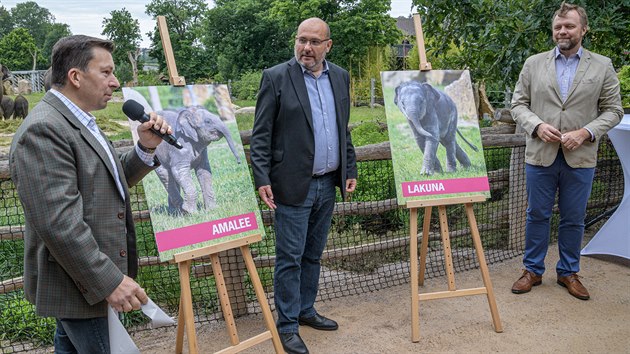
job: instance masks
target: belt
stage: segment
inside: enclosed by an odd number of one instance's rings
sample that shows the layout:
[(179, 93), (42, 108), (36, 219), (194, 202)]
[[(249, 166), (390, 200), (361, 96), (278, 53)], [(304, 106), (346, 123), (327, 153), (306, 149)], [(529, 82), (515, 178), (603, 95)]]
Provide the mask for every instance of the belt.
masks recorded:
[(336, 171), (332, 171), (322, 174), (317, 175), (317, 174), (312, 175), (312, 178), (315, 179), (320, 178), (331, 175), (336, 173)]

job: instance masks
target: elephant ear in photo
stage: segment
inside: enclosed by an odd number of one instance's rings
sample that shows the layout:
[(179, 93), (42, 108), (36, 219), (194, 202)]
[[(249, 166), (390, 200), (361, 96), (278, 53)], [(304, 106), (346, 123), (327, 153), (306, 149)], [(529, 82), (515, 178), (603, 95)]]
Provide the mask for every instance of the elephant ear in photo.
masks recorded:
[(199, 138), (193, 122), (196, 119), (195, 114), (188, 109), (183, 109), (179, 114), (177, 118), (177, 124), (175, 128), (176, 136), (185, 136), (191, 139), (196, 142), (199, 141)]
[[(432, 70), (430, 75), (425, 72), (415, 71), (381, 72), (384, 98), (398, 201), (399, 205), (405, 205), (407, 201), (416, 200), (464, 197), (479, 195), (489, 198), (489, 186), (477, 116), (471, 117), (468, 112), (476, 112), (474, 105), (474, 97), (468, 71), (446, 70)], [(459, 90), (445, 90), (449, 87), (457, 87)], [(452, 98), (446, 91), (452, 92)]]

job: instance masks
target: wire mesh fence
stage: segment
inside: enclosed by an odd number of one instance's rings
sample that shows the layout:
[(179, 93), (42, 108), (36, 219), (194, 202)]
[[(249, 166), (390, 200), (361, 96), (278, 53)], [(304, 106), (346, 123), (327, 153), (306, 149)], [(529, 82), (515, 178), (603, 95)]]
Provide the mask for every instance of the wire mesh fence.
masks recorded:
[[(409, 279), (409, 211), (397, 205), (391, 159), (372, 159), (362, 156), (357, 148), (359, 177), (357, 189), (350, 202), (337, 201), (327, 246), (323, 256), (318, 301), (378, 290), (407, 283)], [(0, 353), (21, 352), (52, 344), (55, 320), (36, 316), (33, 307), (24, 299), (22, 287), (23, 257), (23, 214), (12, 182), (4, 170), (0, 184), (0, 299)], [(522, 255), (524, 247), (525, 199), (523, 159), (524, 149), (523, 145), (489, 146), (485, 144), (484, 151), (492, 195), (486, 202), (474, 204), (474, 209), (487, 260), (491, 264)], [(131, 197), (137, 232), (140, 268), (138, 281), (152, 299), (169, 314), (177, 316), (180, 291), (177, 265), (159, 261), (142, 184), (131, 189)], [(594, 220), (619, 203), (623, 195), (623, 172), (615, 151), (608, 138), (604, 137), (600, 143), (598, 162), (586, 222)], [(234, 316), (261, 312), (238, 249), (220, 253), (224, 273)], [(194, 261), (191, 273), (191, 284), (195, 322), (200, 323), (220, 320), (222, 315), (209, 259), (201, 258)], [(478, 267), (464, 206), (448, 206), (447, 210), (454, 267), (457, 272)], [(263, 285), (273, 310), (273, 274), (275, 238), (272, 213), (260, 204), (267, 235), (262, 241), (250, 247)], [(429, 235), (429, 246), (426, 271), (426, 278), (444, 276), (445, 272), (438, 217), (431, 215), (431, 229)], [(139, 311), (123, 315), (123, 324), (132, 331), (148, 329), (147, 320)], [(557, 238), (558, 211), (554, 210), (552, 221), (552, 241)], [(420, 225), (425, 215), (419, 210)]]

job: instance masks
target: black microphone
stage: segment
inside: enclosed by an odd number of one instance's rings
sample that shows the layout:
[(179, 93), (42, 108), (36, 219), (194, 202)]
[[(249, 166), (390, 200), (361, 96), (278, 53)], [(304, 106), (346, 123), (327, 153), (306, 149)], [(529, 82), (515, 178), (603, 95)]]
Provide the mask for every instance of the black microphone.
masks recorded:
[[(147, 122), (151, 119), (145, 112), (143, 106), (137, 102), (133, 100), (128, 100), (123, 103), (122, 109), (125, 115), (126, 115), (132, 120), (141, 122), (142, 123)], [(151, 127), (151, 132), (160, 137), (165, 141), (178, 149), (182, 149), (183, 147), (172, 134), (163, 134), (158, 130)]]

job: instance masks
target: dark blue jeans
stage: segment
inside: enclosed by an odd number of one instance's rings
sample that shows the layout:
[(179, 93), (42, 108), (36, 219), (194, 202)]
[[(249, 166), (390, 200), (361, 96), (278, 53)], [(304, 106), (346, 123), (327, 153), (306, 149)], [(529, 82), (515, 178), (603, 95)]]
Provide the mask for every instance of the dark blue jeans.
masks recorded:
[(329, 174), (312, 180), (306, 200), (299, 206), (290, 206), (276, 202), (275, 219), (276, 245), (276, 255), (274, 279), (274, 297), (278, 318), (277, 325), (279, 333), (298, 333), (298, 317), (311, 317), (317, 313), (313, 306), (317, 294), (320, 271), (320, 259), (325, 247), (335, 202), (335, 174)]
[(584, 221), (586, 214), (586, 207), (591, 191), (594, 172), (594, 168), (573, 168), (568, 165), (560, 150), (557, 157), (551, 166), (545, 167), (526, 164), (526, 180), (528, 199), (526, 230), (525, 252), (523, 262), (525, 268), (538, 275), (542, 275), (545, 270), (544, 260), (547, 252), (550, 239), (550, 220), (557, 190), (560, 215), (558, 234), (559, 261), (556, 266), (557, 275), (564, 276), (579, 272), (580, 251), (584, 230)]
[(81, 319), (56, 319), (57, 327), (54, 339), (55, 354), (68, 354), (72, 353), (85, 354), (110, 354), (109, 333), (107, 317), (97, 317), (99, 318)]

